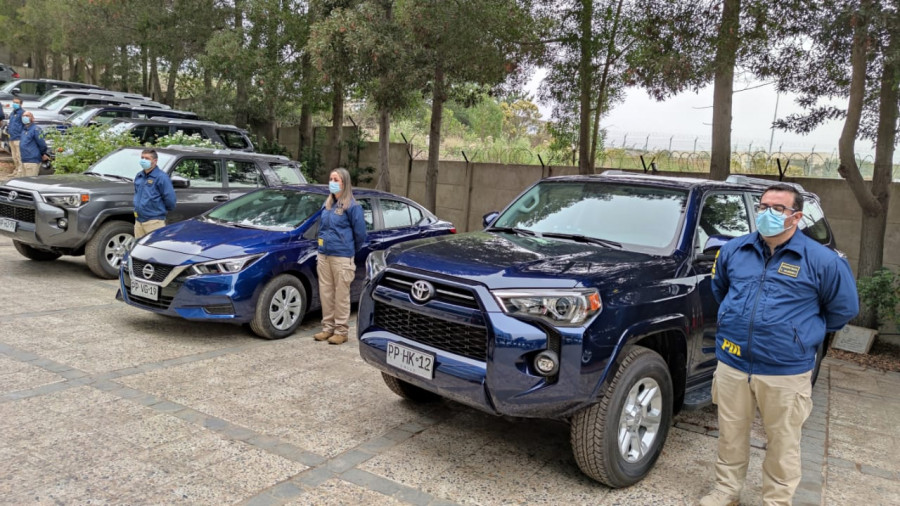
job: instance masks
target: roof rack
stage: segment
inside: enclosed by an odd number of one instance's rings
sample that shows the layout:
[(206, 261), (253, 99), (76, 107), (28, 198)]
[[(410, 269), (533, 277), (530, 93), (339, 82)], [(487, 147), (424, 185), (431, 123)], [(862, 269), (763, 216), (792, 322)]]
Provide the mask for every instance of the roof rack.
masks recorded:
[(791, 186), (801, 192), (807, 191), (798, 183), (789, 182), (772, 180), (763, 178), (759, 178), (745, 175), (730, 175), (726, 178), (726, 182), (733, 183), (752, 184), (770, 186), (777, 184), (782, 184)]
[(215, 147), (206, 147), (189, 145), (173, 144), (158, 149), (177, 149), (199, 151), (205, 152), (218, 155), (238, 155), (260, 157), (268, 158), (281, 161), (292, 161), (289, 157), (283, 155), (279, 155), (255, 152), (246, 151)]
[(202, 120), (195, 120), (175, 118), (163, 116), (155, 116), (148, 118), (151, 120), (160, 121), (168, 123), (190, 124), (214, 126), (238, 129), (236, 126), (218, 123), (214, 121)]

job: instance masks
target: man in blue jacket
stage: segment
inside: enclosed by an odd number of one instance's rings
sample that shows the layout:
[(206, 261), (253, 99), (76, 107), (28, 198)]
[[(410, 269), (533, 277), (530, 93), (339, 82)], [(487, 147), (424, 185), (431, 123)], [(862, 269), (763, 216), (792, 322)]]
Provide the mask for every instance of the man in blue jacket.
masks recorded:
[(22, 116), (22, 122), (24, 126), (20, 141), (20, 153), (22, 166), (25, 176), (35, 176), (39, 175), (41, 161), (50, 159), (46, 154), (47, 146), (43, 137), (43, 133), (39, 126), (34, 124), (34, 119), (32, 113), (26, 111)]
[(154, 149), (144, 149), (141, 155), (140, 165), (142, 170), (135, 176), (134, 183), (135, 192), (133, 201), (135, 220), (134, 235), (136, 239), (164, 226), (167, 213), (174, 209), (176, 202), (176, 196), (171, 182), (167, 174), (157, 167), (158, 155)]
[(802, 217), (803, 197), (793, 186), (780, 184), (767, 188), (757, 207), (757, 232), (731, 240), (719, 250), (712, 274), (712, 287), (715, 298), (720, 303), (716, 343), (718, 364), (713, 381), (713, 401), (718, 407), (719, 434), (715, 489), (700, 501), (703, 506), (736, 505), (745, 480), (749, 459), (750, 430), (758, 406), (767, 437), (766, 455), (763, 464), (763, 502), (767, 505), (789, 505), (801, 478), (800, 442), (801, 428), (812, 408), (811, 377), (818, 347), (828, 332), (839, 330), (858, 313), (858, 297), (854, 279), (846, 259), (797, 230)]
[(15, 163), (15, 176), (19, 176), (24, 175), (21, 158), (20, 149), (20, 142), (24, 127), (22, 121), (22, 116), (25, 112), (21, 106), (22, 98), (14, 97), (12, 105), (12, 111), (9, 118), (7, 126), (7, 132), (9, 136), (9, 140), (10, 152)]

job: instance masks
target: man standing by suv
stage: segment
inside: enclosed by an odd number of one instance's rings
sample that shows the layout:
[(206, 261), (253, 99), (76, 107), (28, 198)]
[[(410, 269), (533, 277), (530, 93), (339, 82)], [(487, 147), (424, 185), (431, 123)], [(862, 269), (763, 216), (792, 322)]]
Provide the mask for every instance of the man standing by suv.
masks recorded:
[(39, 126), (34, 124), (34, 119), (31, 112), (25, 112), (22, 117), (22, 121), (24, 129), (21, 135), (20, 146), (20, 153), (22, 166), (25, 176), (35, 176), (39, 175), (41, 162), (50, 158), (46, 155), (47, 146), (43, 137), (43, 133)]
[(713, 378), (712, 400), (718, 407), (719, 438), (716, 466), (716, 488), (699, 502), (703, 506), (737, 505), (749, 462), (750, 430), (758, 406), (767, 437), (766, 455), (763, 464), (763, 504), (768, 505), (789, 505), (801, 478), (800, 440), (802, 425), (812, 410), (811, 377), (817, 350), (827, 332), (840, 330), (858, 311), (858, 297), (853, 276), (847, 261), (836, 253), (796, 230), (802, 217), (803, 197), (793, 186), (780, 184), (766, 188), (757, 207), (757, 232), (731, 240), (719, 250), (712, 274), (712, 287), (715, 298), (720, 303), (716, 341), (718, 365)]
[(14, 97), (12, 106), (13, 110), (10, 115), (7, 128), (9, 138), (10, 152), (15, 163), (15, 175), (18, 176), (24, 175), (21, 158), (20, 147), (20, 142), (24, 127), (22, 121), (22, 116), (25, 112), (21, 107), (22, 100), (18, 97)]
[(133, 202), (135, 218), (134, 235), (136, 239), (164, 226), (167, 213), (175, 209), (176, 197), (172, 184), (167, 174), (157, 167), (158, 156), (155, 150), (151, 149), (142, 150), (140, 165), (142, 170), (134, 178), (135, 193)]

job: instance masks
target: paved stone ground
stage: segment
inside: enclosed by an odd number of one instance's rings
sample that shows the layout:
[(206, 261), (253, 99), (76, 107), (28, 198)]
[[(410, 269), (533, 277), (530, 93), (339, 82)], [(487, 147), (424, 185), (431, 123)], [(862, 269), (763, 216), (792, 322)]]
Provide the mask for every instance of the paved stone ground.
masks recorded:
[[(8, 239), (1, 238), (0, 251), (0, 504), (395, 504), (510, 504), (693, 505), (710, 487), (716, 440), (714, 408), (679, 415), (657, 466), (647, 479), (625, 490), (611, 490), (582, 476), (569, 449), (567, 425), (556, 422), (497, 418), (448, 402), (422, 407), (398, 399), (383, 384), (378, 373), (360, 360), (355, 339), (340, 347), (312, 341), (317, 316), (312, 314), (295, 336), (279, 341), (260, 341), (240, 326), (192, 323), (151, 314), (114, 301), (116, 282), (96, 280), (79, 257), (38, 264), (18, 256)], [(794, 504), (900, 504), (900, 427), (900, 377), (828, 359), (815, 393), (815, 409), (803, 434), (804, 479)], [(742, 504), (759, 504), (765, 435), (755, 426), (749, 477)]]

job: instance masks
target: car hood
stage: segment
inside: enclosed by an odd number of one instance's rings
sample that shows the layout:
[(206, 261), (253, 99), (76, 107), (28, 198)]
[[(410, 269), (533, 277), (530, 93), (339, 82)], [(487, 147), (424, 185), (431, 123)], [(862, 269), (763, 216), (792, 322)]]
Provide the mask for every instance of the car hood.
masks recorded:
[(593, 244), (579, 243), (566, 240), (521, 236), (505, 233), (474, 232), (406, 243), (392, 247), (386, 259), (389, 266), (398, 266), (455, 277), (461, 277), (482, 282), (490, 288), (568, 288), (580, 286), (596, 286), (627, 282), (635, 277), (659, 278), (664, 274), (652, 270), (671, 271), (675, 261), (671, 258), (615, 249)]
[(201, 259), (217, 260), (262, 252), (274, 246), (290, 241), (293, 233), (226, 226), (195, 219), (191, 219), (173, 224), (153, 233), (147, 240), (135, 247), (134, 254), (139, 258), (145, 258), (139, 248), (143, 247), (166, 251), (190, 257), (201, 257)]
[(33, 191), (61, 193), (70, 192), (74, 193), (99, 191), (107, 189), (119, 192), (128, 192), (133, 193), (133, 183), (129, 181), (77, 174), (46, 175), (44, 176), (24, 177), (11, 180), (4, 186)]

